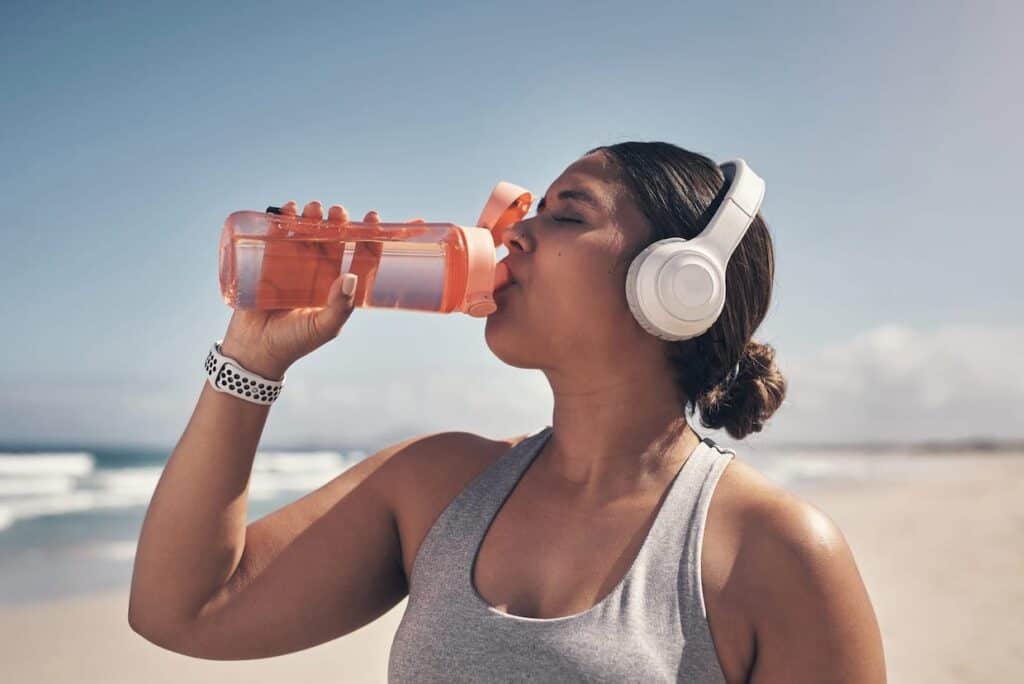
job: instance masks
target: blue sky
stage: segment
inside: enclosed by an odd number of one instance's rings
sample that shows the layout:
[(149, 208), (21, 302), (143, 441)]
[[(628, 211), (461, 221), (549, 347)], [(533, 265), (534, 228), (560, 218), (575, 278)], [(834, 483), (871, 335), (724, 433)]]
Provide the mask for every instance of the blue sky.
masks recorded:
[[(174, 444), (186, 424), (203, 383), (202, 360), (212, 340), (222, 336), (231, 313), (218, 294), (216, 251), (221, 226), (228, 213), (296, 199), (343, 203), (356, 216), (377, 208), (383, 218), (473, 222), (495, 181), (505, 179), (539, 192), (589, 147), (627, 140), (665, 140), (717, 159), (744, 157), (768, 184), (762, 211), (775, 239), (777, 268), (773, 310), (754, 338), (774, 344), (791, 387), (787, 402), (755, 442), (1018, 436), (1024, 372), (1011, 354), (1024, 343), (1019, 205), (1024, 98), (1011, 65), (1024, 63), (1017, 31), (1024, 12), (1012, 3), (748, 3), (526, 3), (163, 3), (5, 3), (0, 12), (0, 70), (5, 98), (0, 113), (0, 202), (5, 216), (0, 264), (4, 332), (0, 345), (0, 440)], [(519, 434), (550, 422), (551, 399), (542, 373), (505, 366), (485, 347), (482, 321), (465, 316), (357, 310), (339, 338), (296, 364), (263, 434), (266, 444), (370, 442), (426, 431), (464, 428), (497, 437)]]

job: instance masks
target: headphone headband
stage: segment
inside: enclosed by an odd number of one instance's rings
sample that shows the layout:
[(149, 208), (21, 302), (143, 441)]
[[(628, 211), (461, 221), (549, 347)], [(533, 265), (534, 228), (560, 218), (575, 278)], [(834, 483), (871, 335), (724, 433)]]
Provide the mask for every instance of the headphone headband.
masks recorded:
[(765, 183), (746, 163), (743, 159), (735, 159), (719, 164), (729, 186), (724, 199), (698, 238), (705, 248), (712, 251), (724, 268), (749, 226), (757, 215), (765, 195)]

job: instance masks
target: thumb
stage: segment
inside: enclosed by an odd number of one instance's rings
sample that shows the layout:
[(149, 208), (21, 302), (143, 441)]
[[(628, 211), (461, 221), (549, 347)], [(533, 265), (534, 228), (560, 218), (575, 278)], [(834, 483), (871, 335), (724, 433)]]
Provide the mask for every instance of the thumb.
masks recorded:
[(346, 273), (341, 275), (332, 282), (328, 294), (326, 305), (314, 312), (316, 330), (334, 337), (338, 334), (342, 326), (347, 320), (352, 312), (358, 276), (353, 273)]

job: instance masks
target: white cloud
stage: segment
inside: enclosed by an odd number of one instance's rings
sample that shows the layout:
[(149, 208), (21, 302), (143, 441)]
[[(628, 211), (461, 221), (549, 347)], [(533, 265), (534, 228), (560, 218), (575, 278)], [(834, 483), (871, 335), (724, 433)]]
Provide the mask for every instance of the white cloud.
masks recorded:
[(781, 349), (777, 360), (782, 371), (789, 379), (788, 398), (773, 420), (770, 440), (855, 441), (939, 439), (973, 437), (1021, 437), (1024, 414), (1024, 368), (1013, 355), (1024, 346), (1024, 327), (1005, 328), (949, 326), (927, 331), (895, 324), (874, 328), (845, 343), (825, 348), (806, 358), (786, 359)]
[[(789, 380), (788, 398), (763, 431), (743, 441), (751, 445), (781, 441), (861, 441), (1021, 436), (1020, 418), (1024, 417), (1024, 367), (1013, 354), (1024, 347), (1024, 328), (946, 327), (925, 331), (900, 325), (885, 325), (807, 357), (790, 359), (779, 348), (778, 365)], [(428, 431), (465, 430), (499, 438), (532, 431), (551, 421), (551, 397), (545, 377), (539, 371), (516, 369), (496, 362), (490, 365), (384, 373), (378, 376), (330, 377), (303, 371), (301, 364), (291, 369), (283, 397), (273, 406), (261, 444), (336, 447), (377, 446)], [(177, 383), (35, 383), (0, 387), (0, 439), (33, 441), (134, 442), (173, 446), (187, 425), (204, 380), (200, 377)], [(728, 446), (728, 435), (700, 430)]]
[(303, 442), (313, 431), (314, 441), (334, 443), (347, 438), (359, 442), (397, 441), (422, 432), (464, 430), (498, 438), (532, 431), (549, 422), (551, 415), (551, 399), (546, 380), (539, 371), (524, 371), (498, 364), (494, 367), (437, 368), (350, 381), (334, 380), (327, 382), (299, 376), (287, 388), (290, 392), (289, 400), (279, 399), (267, 435), (284, 443)]
[[(385, 441), (397, 441), (422, 432), (464, 430), (499, 438), (530, 432), (551, 421), (551, 397), (543, 374), (504, 366), (425, 369), (370, 376), (328, 378), (303, 371), (301, 363), (290, 369), (284, 392), (272, 408), (260, 445), (312, 445), (338, 447), (381, 445)], [(40, 382), (0, 385), (0, 441), (136, 443), (163, 446), (176, 444), (187, 424), (204, 383), (201, 373), (188, 383), (106, 383)]]

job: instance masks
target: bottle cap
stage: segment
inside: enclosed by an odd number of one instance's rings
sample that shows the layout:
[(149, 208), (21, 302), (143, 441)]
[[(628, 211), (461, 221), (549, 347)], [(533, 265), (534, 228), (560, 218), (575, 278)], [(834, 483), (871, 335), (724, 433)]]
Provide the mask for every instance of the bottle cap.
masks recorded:
[(529, 210), (533, 199), (531, 193), (524, 188), (505, 181), (500, 181), (495, 185), (479, 218), (476, 225), (490, 230), (493, 236), (494, 245), (499, 247), (502, 243), (502, 235), (506, 228), (521, 220)]
[(493, 298), (496, 258), (492, 235), (487, 229), (480, 227), (460, 227), (465, 240), (467, 267), (467, 276), (465, 294), (459, 310), (475, 317), (484, 317), (494, 312), (497, 308)]
[(496, 260), (495, 247), (501, 245), (504, 230), (523, 218), (528, 211), (532, 202), (532, 194), (524, 188), (501, 180), (494, 188), (477, 222), (477, 227), (462, 229), (466, 242), (468, 274), (465, 294), (459, 310), (475, 317), (485, 317), (496, 310), (493, 294), (495, 282)]

